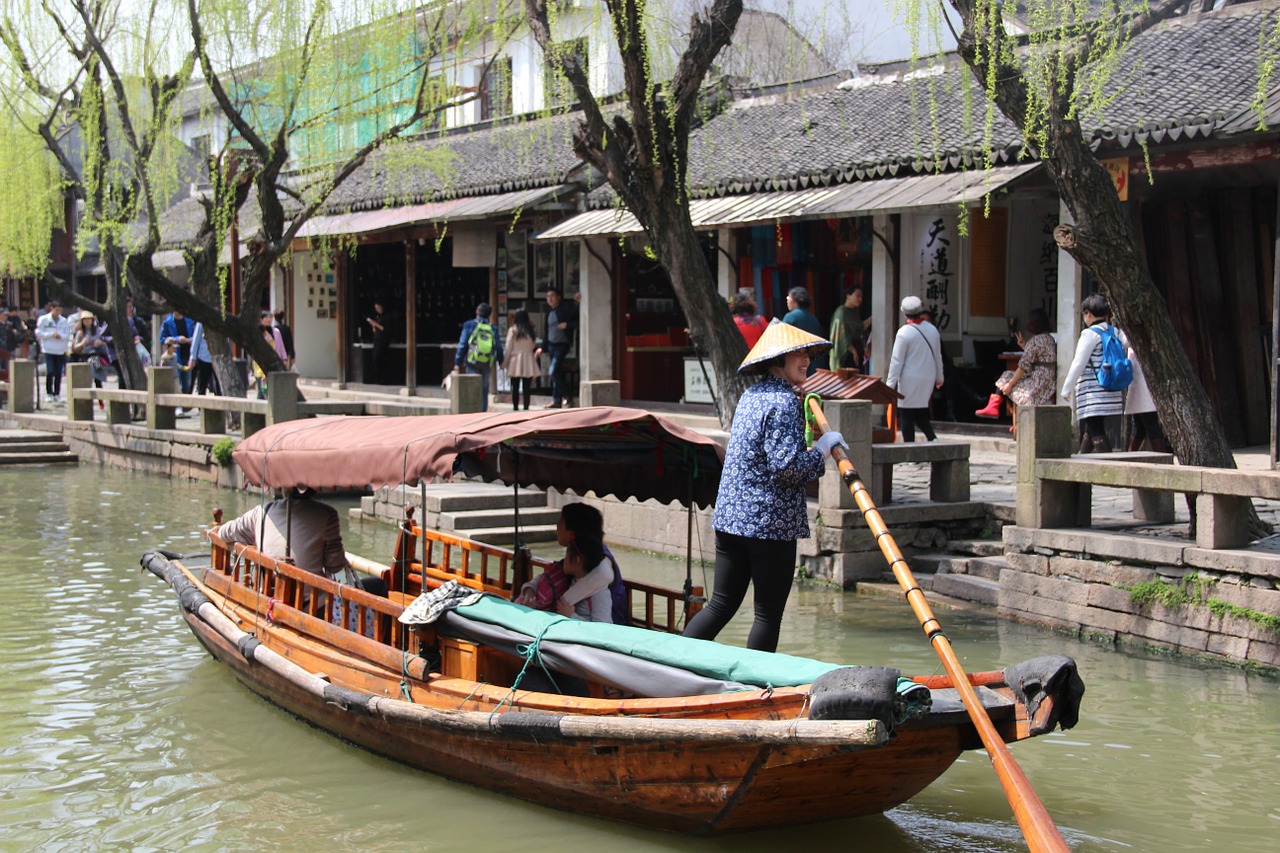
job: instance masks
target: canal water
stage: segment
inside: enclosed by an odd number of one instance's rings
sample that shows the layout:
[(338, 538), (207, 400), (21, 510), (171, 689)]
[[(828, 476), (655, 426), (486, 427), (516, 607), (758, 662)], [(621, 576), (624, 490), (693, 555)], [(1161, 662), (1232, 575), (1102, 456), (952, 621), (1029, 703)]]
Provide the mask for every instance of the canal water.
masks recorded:
[[(250, 694), (200, 648), (181, 621), (175, 598), (163, 583), (138, 569), (139, 554), (155, 545), (186, 553), (202, 550), (196, 530), (218, 504), (234, 515), (252, 499), (202, 485), (86, 466), (0, 470), (0, 816), (0, 851), (154, 850), (565, 851), (733, 850), (1010, 851), (1024, 847), (985, 753), (970, 753), (915, 800), (883, 816), (712, 840), (687, 839), (549, 810), (446, 781), (361, 751), (299, 721)], [(1077, 658), (1088, 688), (1078, 728), (1016, 745), (1013, 751), (1073, 849), (1080, 851), (1280, 850), (1280, 680), (1236, 670), (1089, 643), (970, 611), (939, 612), (967, 669), (993, 669), (1044, 653), (1064, 652)], [(836, 661), (897, 666), (914, 674), (940, 671), (907, 606), (899, 600), (862, 597), (822, 588), (799, 588), (790, 599), (780, 650)], [(627, 552), (621, 559), (631, 573), (676, 586), (683, 580), (684, 564)], [(384, 559), (390, 552), (391, 531), (377, 524), (348, 524), (348, 549)], [(749, 625), (740, 614), (720, 639), (742, 645)]]

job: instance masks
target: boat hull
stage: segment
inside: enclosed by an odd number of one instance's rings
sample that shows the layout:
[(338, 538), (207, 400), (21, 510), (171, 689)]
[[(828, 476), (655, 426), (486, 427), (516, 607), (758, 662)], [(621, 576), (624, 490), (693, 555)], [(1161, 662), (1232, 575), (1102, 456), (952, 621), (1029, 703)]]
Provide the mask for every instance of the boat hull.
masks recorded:
[[(965, 750), (980, 746), (975, 730), (962, 713), (900, 726), (893, 739), (880, 746), (852, 743), (727, 742), (722, 738), (561, 737), (549, 730), (465, 729), (406, 716), (404, 710), (425, 707), (395, 700), (398, 673), (380, 672), (363, 660), (334, 658), (334, 649), (319, 650), (315, 639), (271, 625), (201, 582), (202, 574), (173, 561), (163, 573), (182, 599), (185, 622), (206, 649), (255, 694), (322, 729), (380, 755), (435, 774), (545, 806), (679, 833), (709, 835), (826, 821), (879, 813), (904, 803), (940, 776)], [(794, 720), (800, 714), (785, 690), (778, 697), (762, 697), (755, 708), (743, 707), (740, 695), (717, 706), (714, 697), (685, 697), (689, 716)], [(256, 633), (256, 638), (235, 640), (207, 617), (223, 614)], [(455, 713), (466, 704), (454, 694), (437, 697), (436, 715)], [(1015, 719), (1001, 725), (1007, 741), (1020, 737)], [(284, 662), (268, 667), (256, 648), (267, 650)], [(566, 698), (565, 714), (581, 714), (584, 709)], [(508, 712), (490, 716), (524, 718), (536, 715)], [(669, 714), (674, 700), (663, 700)]]

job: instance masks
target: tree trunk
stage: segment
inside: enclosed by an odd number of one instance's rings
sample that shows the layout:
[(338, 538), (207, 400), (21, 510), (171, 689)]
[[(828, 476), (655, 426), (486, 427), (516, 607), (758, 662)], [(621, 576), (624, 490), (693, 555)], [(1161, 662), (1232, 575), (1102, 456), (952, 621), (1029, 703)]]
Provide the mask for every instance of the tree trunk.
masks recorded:
[(695, 347), (710, 358), (717, 384), (716, 405), (722, 426), (729, 430), (737, 402), (750, 382), (736, 372), (747, 352), (744, 339), (738, 330), (724, 301), (717, 292), (715, 280), (704, 254), (703, 247), (687, 215), (666, 218), (658, 214), (646, 227), (653, 240), (659, 259), (667, 270), (686, 317)]

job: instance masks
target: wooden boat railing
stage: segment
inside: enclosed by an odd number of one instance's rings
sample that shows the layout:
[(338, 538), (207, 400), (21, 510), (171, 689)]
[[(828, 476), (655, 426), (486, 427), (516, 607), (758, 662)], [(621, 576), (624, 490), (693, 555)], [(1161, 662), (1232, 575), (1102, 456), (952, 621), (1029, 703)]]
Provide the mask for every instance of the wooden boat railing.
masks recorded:
[[(508, 598), (538, 572), (553, 564), (553, 560), (532, 556), (526, 548), (515, 551), (422, 527), (413, 520), (414, 507), (406, 507), (406, 519), (400, 525), (392, 565), (383, 575), (390, 589), (416, 595), (422, 588), (424, 581), (429, 586), (455, 580), (463, 585)], [(684, 592), (628, 579), (624, 577), (628, 608), (634, 626), (671, 633), (679, 633), (683, 622), (697, 613), (702, 607), (704, 589), (700, 586), (691, 587), (687, 612)], [(637, 600), (641, 606), (637, 615)]]

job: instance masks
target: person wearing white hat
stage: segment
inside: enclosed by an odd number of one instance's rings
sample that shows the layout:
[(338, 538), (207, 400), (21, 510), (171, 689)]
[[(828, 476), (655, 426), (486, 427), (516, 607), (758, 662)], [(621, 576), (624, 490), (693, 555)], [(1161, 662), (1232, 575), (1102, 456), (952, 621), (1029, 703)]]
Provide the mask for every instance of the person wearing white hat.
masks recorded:
[(906, 321), (895, 337), (886, 384), (904, 396), (898, 407), (900, 427), (904, 442), (914, 442), (915, 427), (919, 427), (928, 441), (936, 441), (936, 436), (929, 417), (929, 403), (934, 391), (942, 387), (944, 380), (941, 339), (937, 328), (923, 317), (924, 307), (920, 298), (914, 295), (903, 298), (900, 307)]
[(713, 640), (741, 605), (749, 585), (753, 587), (755, 618), (747, 641), (748, 648), (769, 651), (776, 650), (783, 611), (790, 592), (796, 561), (796, 540), (810, 536), (804, 487), (823, 473), (825, 462), (836, 445), (847, 447), (838, 431), (828, 431), (809, 448), (805, 447), (803, 410), (796, 388), (804, 382), (811, 357), (827, 352), (831, 342), (775, 319), (739, 366), (739, 374), (760, 374), (765, 378), (743, 392), (735, 412), (713, 518), (716, 541), (715, 587), (710, 603), (688, 623), (683, 636)]

